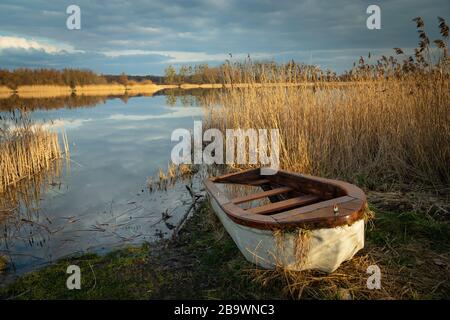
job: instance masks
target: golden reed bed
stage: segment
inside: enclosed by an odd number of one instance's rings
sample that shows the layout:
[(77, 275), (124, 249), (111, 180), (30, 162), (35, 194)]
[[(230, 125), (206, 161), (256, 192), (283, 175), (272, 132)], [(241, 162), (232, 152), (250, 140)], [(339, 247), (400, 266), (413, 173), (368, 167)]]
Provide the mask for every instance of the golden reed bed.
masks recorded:
[(54, 97), (65, 96), (70, 95), (72, 91), (69, 86), (45, 85), (25, 85), (23, 86), (19, 86), (16, 91), (17, 95), (24, 98), (39, 98)]
[[(40, 126), (35, 126), (25, 125), (15, 129), (11, 129), (3, 133), (0, 137), (0, 193), (4, 192), (10, 187), (14, 186), (23, 179), (30, 178), (34, 175), (50, 167), (53, 161), (62, 157), (62, 152), (58, 140), (58, 134), (47, 130)], [(65, 152), (68, 153), (67, 140), (64, 135), (63, 138)]]
[(0, 99), (7, 98), (13, 93), (12, 89), (9, 88), (5, 86), (0, 86)]
[(273, 86), (261, 88), (259, 85), (222, 91), (218, 96), (219, 102), (224, 108), (210, 108), (209, 127), (224, 129), (231, 128), (276, 128), (280, 130), (281, 142), (280, 164), (283, 169), (327, 177), (340, 178), (366, 185), (380, 187), (388, 187), (390, 183), (400, 184), (405, 183), (420, 182), (430, 186), (448, 184), (450, 177), (448, 166), (450, 159), (450, 147), (448, 143), (450, 124), (448, 120), (449, 82), (435, 77), (425, 77), (416, 81), (373, 81), (342, 88), (317, 85), (315, 88), (303, 87), (287, 87)]

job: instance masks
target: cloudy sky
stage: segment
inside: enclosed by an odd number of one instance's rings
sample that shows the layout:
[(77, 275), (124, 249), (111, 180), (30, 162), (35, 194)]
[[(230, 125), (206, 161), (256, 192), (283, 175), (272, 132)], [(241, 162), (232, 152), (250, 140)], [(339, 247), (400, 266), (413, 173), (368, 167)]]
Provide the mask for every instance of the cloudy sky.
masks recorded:
[[(334, 1), (312, 0), (176, 0), (109, 0), (105, 1), (81, 0), (62, 1), (36, 0), (2, 0), (0, 4), (0, 68), (15, 68), (19, 67), (88, 68), (101, 73), (161, 74), (168, 64), (178, 65), (205, 62), (211, 65), (221, 64), (231, 52), (235, 60), (249, 55), (255, 59), (286, 61), (292, 58), (302, 62), (315, 64), (341, 72), (347, 68), (362, 55), (367, 56), (369, 50), (373, 55), (392, 54), (392, 47), (413, 48), (417, 43), (417, 36), (412, 18), (421, 15), (425, 20), (426, 28), (432, 39), (438, 37), (437, 15), (449, 21), (450, 0), (405, 0), (371, 1), (347, 0)], [(66, 8), (72, 4), (78, 5), (81, 10), (81, 30), (68, 30), (66, 26)], [(366, 28), (367, 8), (372, 3), (381, 7), (381, 30), (370, 30)]]

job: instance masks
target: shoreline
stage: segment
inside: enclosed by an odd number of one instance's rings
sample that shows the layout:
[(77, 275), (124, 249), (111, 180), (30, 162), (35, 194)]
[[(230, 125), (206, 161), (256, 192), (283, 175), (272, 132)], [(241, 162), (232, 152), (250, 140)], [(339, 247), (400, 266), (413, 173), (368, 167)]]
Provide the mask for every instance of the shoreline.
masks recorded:
[[(447, 238), (450, 234), (450, 226), (445, 221), (430, 223), (427, 218), (417, 212), (402, 209), (400, 198), (387, 201), (384, 195), (369, 193), (369, 203), (376, 216), (368, 223), (365, 248), (351, 260), (343, 263), (336, 272), (329, 275), (307, 271), (289, 274), (279, 270), (262, 270), (246, 261), (213, 212), (208, 202), (204, 200), (185, 224), (176, 238), (114, 250), (103, 256), (88, 253), (78, 256), (61, 259), (50, 265), (22, 276), (10, 283), (0, 287), (0, 299), (7, 299), (240, 299), (421, 299), (448, 299), (449, 274), (441, 275), (449, 263)], [(370, 290), (366, 288), (367, 267), (375, 263), (382, 269), (382, 290)], [(65, 285), (67, 277), (66, 268), (72, 264), (79, 265), (82, 275), (82, 286), (80, 290), (67, 290)]]
[(5, 86), (0, 86), (0, 99), (6, 99), (16, 95), (21, 98), (46, 98), (61, 97), (73, 95), (84, 96), (121, 95), (130, 94), (153, 94), (159, 91), (167, 89), (181, 89), (185, 90), (194, 89), (212, 89), (235, 88), (258, 87), (274, 87), (278, 86), (297, 87), (335, 86), (336, 87), (356, 85), (363, 85), (366, 83), (374, 83), (374, 81), (364, 82), (308, 82), (286, 83), (244, 83), (222, 84), (192, 84), (188, 83), (178, 84), (138, 84), (130, 85), (110, 84), (96, 85), (76, 86), (74, 89), (68, 86), (50, 85), (27, 85), (19, 86), (15, 90)]
[(124, 95), (128, 93), (137, 94), (153, 94), (164, 89), (179, 88), (175, 85), (163, 85), (147, 84), (126, 86), (115, 84), (110, 84), (106, 85), (96, 85), (78, 86), (74, 88), (67, 86), (41, 85), (27, 86), (20, 86), (15, 90), (5, 87), (0, 87), (0, 99), (6, 99), (12, 96), (16, 95), (21, 98), (48, 98), (63, 97), (72, 95), (85, 96), (91, 96)]
[[(0, 299), (161, 299), (224, 299), (228, 298), (241, 299), (272, 299), (281, 297), (281, 288), (266, 288), (252, 281), (249, 272), (255, 267), (246, 261), (232, 241), (215, 219), (205, 202), (202, 202), (191, 217), (185, 223), (175, 239), (169, 238), (150, 243), (113, 250), (105, 255), (88, 253), (60, 259), (52, 264), (20, 276), (11, 282), (0, 286)], [(80, 290), (70, 290), (66, 289), (67, 265), (77, 264), (81, 270), (82, 279)]]

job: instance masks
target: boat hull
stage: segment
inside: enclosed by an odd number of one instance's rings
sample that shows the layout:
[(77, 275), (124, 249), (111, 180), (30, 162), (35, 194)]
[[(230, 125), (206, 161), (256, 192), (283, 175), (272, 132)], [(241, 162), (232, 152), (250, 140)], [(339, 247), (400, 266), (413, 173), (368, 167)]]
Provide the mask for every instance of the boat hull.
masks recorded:
[(241, 252), (248, 261), (266, 269), (273, 269), (279, 266), (289, 270), (298, 271), (312, 269), (330, 273), (337, 269), (341, 263), (352, 258), (358, 251), (364, 247), (364, 219), (359, 220), (350, 225), (345, 225), (332, 228), (324, 228), (309, 230), (301, 234), (303, 229), (280, 231), (267, 230), (249, 227), (235, 222), (226, 214), (214, 197), (210, 195), (210, 202), (215, 213)]

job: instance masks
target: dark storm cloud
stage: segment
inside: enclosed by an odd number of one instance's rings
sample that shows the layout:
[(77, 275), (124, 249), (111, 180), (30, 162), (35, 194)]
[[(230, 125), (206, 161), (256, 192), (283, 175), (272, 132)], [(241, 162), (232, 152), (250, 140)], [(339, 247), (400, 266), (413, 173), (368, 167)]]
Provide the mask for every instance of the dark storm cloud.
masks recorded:
[[(0, 49), (0, 66), (12, 68), (20, 66), (85, 67), (101, 72), (160, 73), (168, 63), (178, 64), (205, 61), (214, 64), (223, 60), (230, 51), (237, 57), (250, 55), (260, 58), (283, 60), (292, 58), (340, 70), (347, 67), (362, 54), (373, 53), (391, 53), (391, 47), (414, 47), (417, 43), (415, 27), (410, 18), (420, 15), (425, 18), (426, 25), (432, 37), (437, 37), (436, 16), (447, 18), (450, 6), (448, 0), (420, 1), (416, 0), (372, 1), (274, 1), (202, 0), (184, 1), (150, 0), (126, 1), (122, 0), (96, 1), (13, 1), (5, 0), (0, 5), (0, 36), (15, 37), (64, 48), (68, 53), (55, 53), (43, 48), (21, 50), (17, 47), (13, 56), (10, 50)], [(381, 7), (382, 29), (371, 31), (366, 28), (366, 9), (369, 4), (377, 4)], [(81, 7), (82, 23), (81, 30), (67, 30), (65, 9), (72, 3)]]

